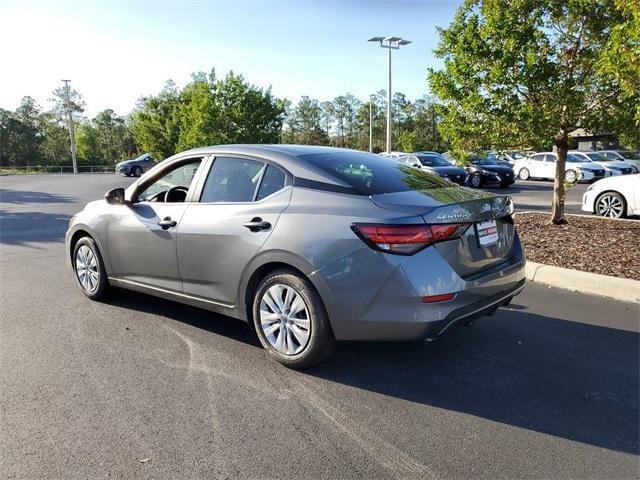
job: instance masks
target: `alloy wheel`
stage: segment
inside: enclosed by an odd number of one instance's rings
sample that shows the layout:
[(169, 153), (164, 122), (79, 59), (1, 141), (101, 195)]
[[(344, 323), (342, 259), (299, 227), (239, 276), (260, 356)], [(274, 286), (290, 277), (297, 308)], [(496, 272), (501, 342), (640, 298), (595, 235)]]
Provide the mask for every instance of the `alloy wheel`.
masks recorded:
[(471, 177), (471, 183), (473, 187), (477, 188), (481, 186), (482, 182), (480, 175), (476, 174)]
[(260, 302), (260, 325), (265, 337), (271, 346), (280, 353), (286, 355), (295, 355), (301, 352), (308, 345), (311, 332), (311, 325), (308, 308), (302, 296), (291, 286), (283, 284), (274, 284), (264, 294)]
[(565, 180), (570, 183), (574, 183), (576, 180), (576, 172), (572, 170), (568, 170), (565, 174)]
[(75, 259), (75, 264), (77, 276), (81, 285), (86, 291), (91, 292), (95, 291), (98, 287), (100, 278), (99, 268), (97, 259), (93, 251), (85, 245), (82, 245), (77, 251)]
[(621, 201), (617, 196), (611, 195), (603, 195), (598, 201), (597, 210), (599, 215), (607, 217), (618, 218), (622, 216), (623, 212), (623, 205)]

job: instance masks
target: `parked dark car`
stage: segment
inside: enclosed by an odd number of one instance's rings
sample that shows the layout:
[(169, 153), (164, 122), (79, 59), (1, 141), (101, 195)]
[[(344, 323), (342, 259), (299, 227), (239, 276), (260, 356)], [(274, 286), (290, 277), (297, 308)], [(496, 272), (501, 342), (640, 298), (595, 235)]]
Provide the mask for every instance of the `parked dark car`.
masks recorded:
[(120, 173), (129, 176), (140, 177), (144, 173), (156, 165), (156, 163), (150, 154), (146, 153), (134, 159), (124, 161), (117, 164), (115, 169), (116, 173)]
[(475, 156), (471, 159), (471, 163), (465, 167), (468, 175), (467, 180), (467, 184), (475, 188), (478, 188), (484, 185), (498, 185), (505, 189), (515, 182), (515, 175), (512, 167), (508, 165), (500, 165), (491, 156)]
[(422, 153), (422, 151), (401, 157), (397, 160), (401, 163), (417, 168), (435, 173), (441, 177), (460, 185), (466, 185), (467, 174), (465, 170), (452, 164), (439, 154), (435, 152)]

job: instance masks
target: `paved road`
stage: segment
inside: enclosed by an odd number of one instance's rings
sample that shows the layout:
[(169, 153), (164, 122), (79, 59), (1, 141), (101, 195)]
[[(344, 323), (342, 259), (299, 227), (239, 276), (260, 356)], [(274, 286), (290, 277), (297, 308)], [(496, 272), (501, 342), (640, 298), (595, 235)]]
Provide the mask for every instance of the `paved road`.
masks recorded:
[(109, 303), (90, 302), (82, 295), (65, 263), (62, 236), (68, 217), (89, 200), (126, 181), (114, 176), (0, 177), (0, 478), (367, 478), (637, 478), (639, 457), (639, 359), (638, 306), (531, 285), (507, 308), (428, 345), (367, 343), (343, 343), (328, 362), (305, 373), (290, 371), (270, 361), (243, 323), (144, 295), (122, 292)]
[[(516, 180), (518, 181), (507, 189), (493, 188), (488, 190), (500, 194), (507, 194), (511, 195), (514, 201), (517, 211), (525, 211), (529, 210), (546, 211), (550, 212), (553, 193), (553, 182), (549, 181), (537, 180), (526, 181)], [(589, 185), (581, 183), (572, 186), (566, 193), (565, 204), (565, 209), (566, 213), (579, 214), (587, 214), (581, 210), (582, 201), (582, 197)]]

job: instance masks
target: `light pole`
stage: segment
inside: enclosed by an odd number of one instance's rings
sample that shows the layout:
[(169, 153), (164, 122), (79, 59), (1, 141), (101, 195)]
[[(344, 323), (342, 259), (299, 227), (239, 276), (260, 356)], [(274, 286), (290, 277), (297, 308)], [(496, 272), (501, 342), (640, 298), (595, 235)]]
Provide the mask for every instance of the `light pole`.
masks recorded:
[(78, 173), (77, 167), (76, 150), (74, 129), (72, 112), (70, 102), (70, 95), (69, 82), (72, 80), (67, 80), (63, 79), (65, 86), (66, 105), (65, 103), (66, 110), (70, 140), (70, 149), (72, 157), (73, 171), (74, 175)]
[(372, 116), (372, 107), (373, 99), (375, 95), (371, 94), (369, 96), (370, 100), (369, 105), (369, 152), (373, 152), (372, 144), (373, 138)]
[(391, 50), (393, 49), (398, 50), (400, 47), (411, 43), (411, 41), (397, 37), (373, 37), (368, 40), (370, 42), (378, 42), (382, 48), (388, 49), (388, 93), (387, 116), (387, 130), (386, 149), (387, 153), (391, 153), (391, 123), (392, 117), (391, 113), (392, 105), (392, 92), (391, 55)]

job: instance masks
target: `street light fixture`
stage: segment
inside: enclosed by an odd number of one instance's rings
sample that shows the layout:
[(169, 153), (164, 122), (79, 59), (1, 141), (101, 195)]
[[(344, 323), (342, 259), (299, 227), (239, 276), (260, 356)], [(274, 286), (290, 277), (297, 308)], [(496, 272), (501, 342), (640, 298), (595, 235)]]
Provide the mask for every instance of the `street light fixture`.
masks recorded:
[(398, 37), (391, 36), (389, 37), (373, 37), (368, 40), (370, 42), (379, 42), (380, 47), (388, 49), (388, 93), (387, 116), (387, 132), (386, 149), (387, 153), (391, 153), (391, 120), (392, 98), (392, 91), (391, 58), (391, 50), (397, 50), (402, 46), (412, 43), (411, 41)]

